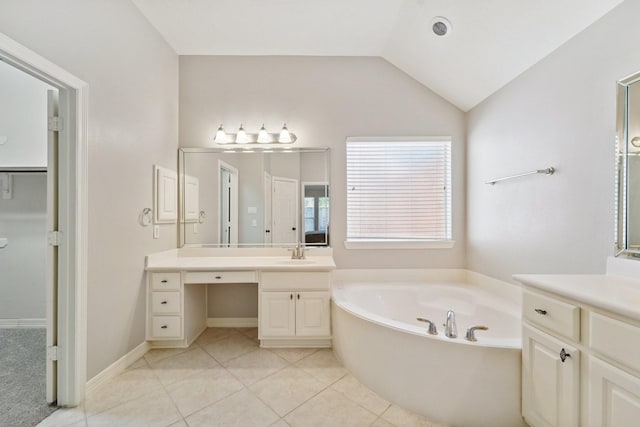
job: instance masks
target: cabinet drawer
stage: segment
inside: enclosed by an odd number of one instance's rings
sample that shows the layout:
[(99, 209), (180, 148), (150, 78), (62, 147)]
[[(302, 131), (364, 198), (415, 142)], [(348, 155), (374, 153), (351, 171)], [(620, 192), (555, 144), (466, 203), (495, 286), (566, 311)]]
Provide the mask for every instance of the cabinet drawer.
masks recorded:
[(580, 327), (579, 323), (580, 309), (578, 306), (561, 301), (541, 294), (524, 291), (523, 296), (523, 317), (532, 323), (547, 329), (553, 333), (561, 335), (574, 341), (579, 341), (580, 337)]
[(181, 316), (153, 316), (152, 319), (151, 331), (152, 339), (163, 338), (174, 338), (181, 339)]
[(152, 290), (180, 290), (180, 272), (170, 272), (166, 273), (151, 273), (151, 286)]
[(263, 272), (261, 275), (261, 281), (260, 285), (263, 290), (285, 290), (289, 289), (298, 290), (326, 290), (330, 289), (330, 272)]
[(181, 313), (181, 308), (180, 298), (181, 292), (152, 292), (151, 297), (151, 310), (153, 314), (158, 314)]
[(595, 350), (610, 359), (636, 371), (640, 372), (640, 328), (624, 322), (594, 312), (590, 312), (589, 319), (589, 343), (591, 349)]
[(211, 272), (187, 272), (185, 275), (185, 283), (211, 284), (218, 283), (256, 283), (257, 281), (255, 271), (213, 271)]

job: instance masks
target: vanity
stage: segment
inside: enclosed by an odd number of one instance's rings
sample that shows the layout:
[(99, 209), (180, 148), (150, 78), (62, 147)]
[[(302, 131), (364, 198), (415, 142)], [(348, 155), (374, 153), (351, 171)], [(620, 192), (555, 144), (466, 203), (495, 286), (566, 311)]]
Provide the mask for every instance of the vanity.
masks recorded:
[(312, 254), (303, 259), (292, 259), (286, 248), (182, 248), (149, 255), (146, 259), (147, 283), (146, 338), (154, 348), (188, 347), (210, 324), (207, 308), (209, 287), (219, 284), (241, 284), (254, 283), (258, 285), (258, 311), (255, 323), (258, 329), (261, 347), (331, 347), (330, 316), (331, 272), (335, 267), (331, 248), (314, 248)]
[(515, 275), (514, 278), (523, 284), (522, 415), (530, 426), (600, 427), (632, 426), (640, 424), (640, 268), (640, 261), (609, 258), (606, 275)]

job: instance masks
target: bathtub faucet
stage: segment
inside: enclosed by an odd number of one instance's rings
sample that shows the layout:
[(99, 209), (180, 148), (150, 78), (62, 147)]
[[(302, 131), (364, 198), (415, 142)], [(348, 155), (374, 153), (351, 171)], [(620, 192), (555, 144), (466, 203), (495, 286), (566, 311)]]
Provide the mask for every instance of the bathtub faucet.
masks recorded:
[(449, 338), (457, 338), (457, 328), (455, 318), (455, 313), (451, 310), (450, 309), (447, 313), (447, 317), (445, 327), (445, 335)]

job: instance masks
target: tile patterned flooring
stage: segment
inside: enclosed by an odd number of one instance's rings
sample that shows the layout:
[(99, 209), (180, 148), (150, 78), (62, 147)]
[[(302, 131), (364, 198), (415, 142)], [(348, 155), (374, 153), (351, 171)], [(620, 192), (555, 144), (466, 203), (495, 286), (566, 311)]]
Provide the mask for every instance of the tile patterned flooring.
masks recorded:
[(443, 427), (386, 401), (357, 381), (336, 359), (331, 349), (260, 349), (256, 328), (209, 328), (188, 349), (155, 349), (150, 351), (121, 374), (88, 395), (83, 405), (77, 408), (60, 409), (38, 425), (42, 427), (58, 426), (91, 427), (140, 426), (183, 427), (236, 426), (241, 427), (264, 426), (282, 427), (289, 426), (304, 426)]

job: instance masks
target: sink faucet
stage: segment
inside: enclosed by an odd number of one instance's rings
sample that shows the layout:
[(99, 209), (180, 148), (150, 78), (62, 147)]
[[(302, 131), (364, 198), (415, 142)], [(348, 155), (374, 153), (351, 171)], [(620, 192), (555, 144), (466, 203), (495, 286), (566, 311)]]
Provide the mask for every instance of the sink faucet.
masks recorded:
[(447, 313), (447, 317), (445, 327), (445, 335), (449, 338), (457, 338), (457, 328), (455, 318), (455, 313), (451, 310), (450, 309)]
[(306, 259), (305, 252), (305, 246), (300, 243), (302, 242), (298, 242), (295, 248), (291, 249), (292, 253), (291, 259), (295, 259), (300, 260)]

